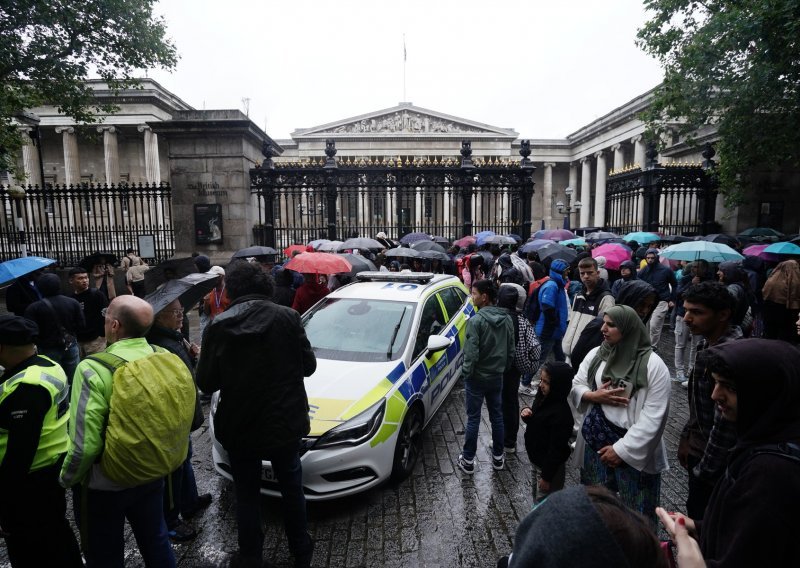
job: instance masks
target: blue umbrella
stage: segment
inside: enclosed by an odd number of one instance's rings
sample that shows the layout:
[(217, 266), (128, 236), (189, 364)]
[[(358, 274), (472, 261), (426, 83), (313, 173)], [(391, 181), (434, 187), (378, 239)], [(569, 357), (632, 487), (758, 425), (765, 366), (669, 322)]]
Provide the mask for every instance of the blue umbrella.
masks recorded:
[(679, 260), (692, 261), (701, 259), (711, 262), (721, 262), (729, 260), (740, 260), (744, 258), (743, 256), (727, 245), (701, 240), (675, 244), (668, 247), (660, 252), (660, 257), (672, 260)]
[(478, 246), (485, 244), (486, 239), (491, 236), (495, 236), (497, 234), (493, 231), (487, 230), (475, 234), (476, 242)]
[(768, 246), (763, 250), (763, 252), (775, 254), (786, 255), (800, 255), (800, 246), (790, 242), (778, 242), (780, 243), (775, 243)]
[(543, 247), (553, 243), (553, 241), (542, 239), (535, 239), (526, 243), (519, 248), (519, 251), (525, 253), (534, 252)]
[(431, 240), (431, 236), (429, 234), (421, 232), (414, 232), (404, 235), (399, 241), (404, 244), (410, 244), (418, 241), (427, 240)]
[(631, 232), (624, 236), (624, 240), (629, 242), (631, 241), (635, 241), (641, 244), (646, 244), (658, 241), (662, 238), (660, 236), (654, 233), (650, 232), (644, 232), (638, 231), (636, 232)]
[(46, 267), (55, 263), (57, 261), (45, 257), (31, 256), (27, 256), (0, 263), (0, 286), (4, 285), (16, 279)]

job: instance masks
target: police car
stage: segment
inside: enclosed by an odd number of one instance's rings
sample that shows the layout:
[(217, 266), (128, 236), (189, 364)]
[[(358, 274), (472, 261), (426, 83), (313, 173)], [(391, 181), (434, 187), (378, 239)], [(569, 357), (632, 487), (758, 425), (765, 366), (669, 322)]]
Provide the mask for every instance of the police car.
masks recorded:
[[(357, 281), (336, 290), (321, 300), (302, 316), (303, 325), (317, 358), (317, 370), (304, 381), (309, 401), (311, 430), (302, 447), (303, 485), (307, 500), (325, 500), (362, 492), (389, 479), (402, 480), (412, 472), (422, 449), (422, 432), (460, 377), (467, 319), (475, 312), (468, 291), (456, 277), (429, 273), (362, 272), (357, 275)], [(224, 477), (232, 479), (227, 454), (214, 437), (213, 422), (218, 393), (212, 399), (210, 419), (215, 469)], [(269, 462), (263, 462), (262, 494), (280, 495), (275, 475)]]

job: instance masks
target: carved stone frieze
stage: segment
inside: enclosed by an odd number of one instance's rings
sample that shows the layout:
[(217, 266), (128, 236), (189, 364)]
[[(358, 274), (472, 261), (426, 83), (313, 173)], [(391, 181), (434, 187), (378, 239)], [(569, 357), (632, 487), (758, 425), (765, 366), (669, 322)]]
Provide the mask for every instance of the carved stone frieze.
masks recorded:
[(408, 110), (402, 110), (383, 115), (364, 119), (331, 128), (318, 133), (344, 134), (363, 133), (476, 133), (491, 131), (460, 123)]

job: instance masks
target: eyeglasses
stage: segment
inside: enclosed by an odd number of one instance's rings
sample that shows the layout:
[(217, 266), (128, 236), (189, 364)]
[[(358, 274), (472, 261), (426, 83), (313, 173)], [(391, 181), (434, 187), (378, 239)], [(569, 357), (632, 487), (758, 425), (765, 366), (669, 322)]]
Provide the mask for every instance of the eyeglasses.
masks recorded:
[(184, 310), (182, 307), (181, 309), (177, 309), (169, 310), (169, 313), (171, 313), (175, 316), (181, 316), (184, 314)]

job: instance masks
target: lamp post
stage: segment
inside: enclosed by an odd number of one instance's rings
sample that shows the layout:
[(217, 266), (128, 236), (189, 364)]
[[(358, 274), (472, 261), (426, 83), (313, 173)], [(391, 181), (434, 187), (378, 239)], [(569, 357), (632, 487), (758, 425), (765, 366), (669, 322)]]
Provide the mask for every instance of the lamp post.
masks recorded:
[(577, 199), (573, 204), (572, 199), (572, 195), (574, 191), (571, 187), (566, 187), (564, 191), (567, 199), (567, 204), (565, 205), (563, 201), (559, 201), (555, 204), (560, 214), (565, 214), (563, 226), (564, 229), (570, 229), (570, 214), (579, 212), (582, 207), (582, 203)]
[(8, 191), (15, 203), (16, 221), (20, 251), (20, 257), (27, 257), (27, 250), (25, 229), (22, 211), (22, 202), (25, 198), (26, 194), (24, 188), (18, 185), (10, 187)]

